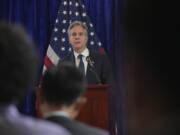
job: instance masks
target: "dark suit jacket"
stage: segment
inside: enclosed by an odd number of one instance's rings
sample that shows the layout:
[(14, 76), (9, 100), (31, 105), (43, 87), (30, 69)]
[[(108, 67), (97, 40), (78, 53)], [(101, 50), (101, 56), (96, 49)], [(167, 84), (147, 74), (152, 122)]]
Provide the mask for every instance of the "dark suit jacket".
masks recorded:
[[(101, 54), (89, 51), (89, 56), (92, 62), (94, 63), (93, 66), (89, 66), (91, 65), (88, 63), (86, 76), (86, 81), (87, 79), (88, 84), (99, 84), (97, 83), (106, 84), (111, 84), (113, 81), (111, 65), (108, 58), (105, 54)], [(74, 63), (75, 65), (75, 57), (72, 51), (69, 55), (62, 60), (65, 61), (69, 61)]]
[(47, 120), (54, 122), (61, 125), (62, 126), (72, 133), (72, 135), (109, 135), (108, 132), (102, 129), (97, 128), (87, 125), (83, 123), (77, 122), (79, 121), (72, 120), (66, 117), (62, 116), (50, 116), (52, 117), (48, 117)]

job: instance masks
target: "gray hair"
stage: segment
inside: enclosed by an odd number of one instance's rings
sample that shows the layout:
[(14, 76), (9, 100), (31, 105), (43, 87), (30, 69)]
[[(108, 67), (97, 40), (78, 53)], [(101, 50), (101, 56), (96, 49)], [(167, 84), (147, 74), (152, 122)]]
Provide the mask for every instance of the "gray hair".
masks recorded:
[(69, 25), (67, 32), (69, 37), (70, 35), (70, 30), (76, 26), (81, 26), (86, 32), (86, 36), (88, 32), (88, 28), (86, 24), (80, 21), (75, 21), (73, 22)]

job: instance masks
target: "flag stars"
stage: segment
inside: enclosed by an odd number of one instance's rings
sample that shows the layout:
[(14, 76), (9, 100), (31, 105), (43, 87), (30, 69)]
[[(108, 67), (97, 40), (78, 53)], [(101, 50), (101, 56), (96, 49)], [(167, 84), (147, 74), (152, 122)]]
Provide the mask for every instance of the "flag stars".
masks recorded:
[(61, 51), (65, 51), (65, 47), (61, 47)]
[(69, 15), (73, 14), (72, 13), (72, 11), (69, 11)]
[(85, 8), (84, 4), (82, 4), (82, 8)]
[(76, 2), (75, 5), (77, 7), (80, 5)]
[(98, 42), (98, 45), (101, 46), (102, 45), (101, 42)]
[(78, 16), (79, 16), (79, 12), (75, 12), (75, 15)]
[(58, 23), (59, 21), (57, 18), (55, 22)]
[(63, 5), (67, 5), (67, 1), (64, 1)]
[(66, 29), (62, 29), (62, 33), (65, 33), (66, 31)]
[(85, 17), (86, 15), (85, 11), (83, 14), (82, 12), (82, 16)]
[(57, 32), (58, 30), (58, 28), (54, 28), (54, 31)]
[(91, 41), (90, 44), (93, 45), (94, 45), (94, 41)]
[(62, 23), (65, 24), (66, 24), (66, 20), (63, 20)]
[(67, 40), (64, 38), (62, 38), (61, 41), (64, 42)]
[(67, 11), (64, 10), (63, 13), (65, 16), (67, 13)]
[(93, 27), (93, 24), (92, 23), (88, 24), (91, 26), (89, 27)]
[(54, 37), (54, 41), (57, 41), (59, 39), (56, 37)]
[(69, 5), (72, 5), (72, 1), (69, 1)]
[(94, 32), (90, 32), (90, 35), (93, 36), (94, 36)]

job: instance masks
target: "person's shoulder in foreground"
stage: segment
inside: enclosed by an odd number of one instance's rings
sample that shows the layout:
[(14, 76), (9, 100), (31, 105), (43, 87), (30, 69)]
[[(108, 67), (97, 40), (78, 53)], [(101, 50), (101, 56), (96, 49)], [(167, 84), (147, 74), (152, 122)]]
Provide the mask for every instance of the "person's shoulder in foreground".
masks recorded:
[[(12, 105), (8, 107), (2, 112), (0, 112), (0, 135), (12, 135), (16, 134), (21, 135), (70, 135), (70, 133), (65, 129), (61, 126), (44, 120), (33, 118), (23, 115), (19, 114), (15, 106)], [(0, 110), (1, 111), (2, 111), (2, 107)]]
[(71, 119), (61, 116), (52, 116), (48, 118), (47, 119), (47, 120), (55, 122), (60, 124), (73, 133), (73, 135), (78, 135), (82, 134), (83, 135), (109, 135), (109, 132), (106, 130), (100, 128), (85, 124), (85, 123), (80, 122), (76, 120)]

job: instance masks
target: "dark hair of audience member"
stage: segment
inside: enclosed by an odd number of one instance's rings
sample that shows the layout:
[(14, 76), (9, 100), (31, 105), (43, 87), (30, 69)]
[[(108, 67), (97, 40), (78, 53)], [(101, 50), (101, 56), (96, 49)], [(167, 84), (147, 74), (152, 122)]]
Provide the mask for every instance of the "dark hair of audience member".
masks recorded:
[(28, 89), (28, 88), (33, 82), (35, 76), (37, 63), (37, 53), (30, 38), (27, 35), (27, 34), (24, 29), (20, 26), (16, 26), (9, 24), (4, 23), (6, 22), (1, 22), (0, 25), (0, 84), (0, 104), (5, 104), (13, 102), (17, 102), (22, 99), (22, 98), (26, 93)]
[(42, 96), (49, 104), (60, 105), (58, 104), (67, 105), (71, 105), (79, 96), (85, 92), (85, 81), (84, 77), (81, 73), (75, 66), (74, 64), (67, 62), (60, 62), (58, 66), (51, 69), (45, 72), (42, 83), (42, 90), (43, 88)]

